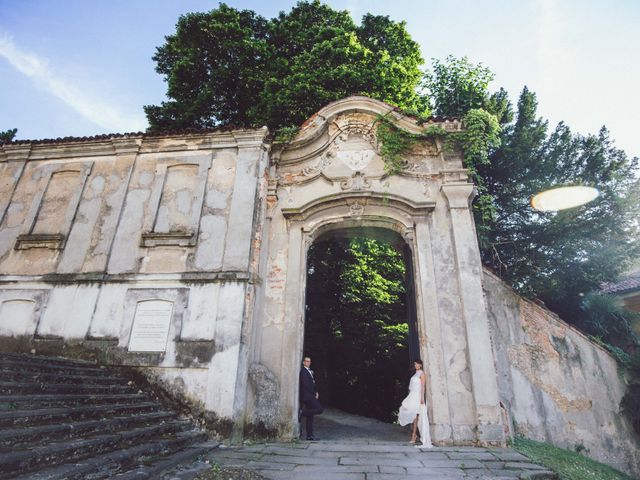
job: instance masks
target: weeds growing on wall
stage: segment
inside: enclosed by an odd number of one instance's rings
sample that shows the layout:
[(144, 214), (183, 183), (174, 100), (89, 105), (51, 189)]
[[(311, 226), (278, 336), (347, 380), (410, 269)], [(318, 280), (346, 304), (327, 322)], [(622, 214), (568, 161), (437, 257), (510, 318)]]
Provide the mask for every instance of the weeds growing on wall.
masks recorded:
[(376, 120), (377, 124), (376, 136), (379, 150), (385, 164), (385, 169), (388, 174), (396, 174), (401, 172), (405, 167), (404, 156), (424, 138), (422, 135), (409, 133), (399, 128), (385, 116), (379, 115)]
[(287, 127), (282, 127), (277, 130), (275, 134), (275, 141), (278, 142), (285, 142), (283, 143), (289, 142), (294, 139), (300, 130), (300, 127), (296, 126), (289, 126)]

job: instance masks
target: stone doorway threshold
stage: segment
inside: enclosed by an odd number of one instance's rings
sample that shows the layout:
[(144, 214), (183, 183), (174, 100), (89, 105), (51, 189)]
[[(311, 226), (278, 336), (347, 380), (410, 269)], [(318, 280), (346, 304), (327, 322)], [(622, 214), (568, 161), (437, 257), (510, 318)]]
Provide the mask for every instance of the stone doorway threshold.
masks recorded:
[[(315, 416), (314, 423), (314, 434), (322, 440), (331, 441), (381, 441), (407, 443), (411, 435), (411, 431), (410, 426), (401, 427), (400, 425), (387, 423), (376, 419), (351, 414), (337, 409), (327, 408), (322, 415)], [(304, 417), (302, 423), (304, 426)]]

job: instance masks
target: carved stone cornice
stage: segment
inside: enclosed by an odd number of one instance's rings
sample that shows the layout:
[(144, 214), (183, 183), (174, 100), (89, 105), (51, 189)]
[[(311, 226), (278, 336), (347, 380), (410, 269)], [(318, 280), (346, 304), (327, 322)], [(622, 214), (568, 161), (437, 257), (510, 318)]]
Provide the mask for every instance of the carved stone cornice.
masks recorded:
[(465, 168), (460, 168), (458, 169), (444, 169), (439, 172), (444, 184), (451, 183), (468, 183), (469, 175), (469, 170)]
[[(352, 96), (329, 104), (311, 117), (292, 141), (287, 143), (274, 144), (272, 159), (281, 165), (285, 165), (299, 163), (315, 157), (321, 156), (323, 151), (340, 135), (346, 131), (355, 132), (359, 130), (364, 134), (373, 135), (375, 119), (379, 116), (385, 116), (399, 128), (411, 133), (418, 134), (422, 132), (425, 125), (440, 125), (447, 131), (461, 131), (461, 123), (457, 120), (430, 120), (423, 124), (418, 124), (415, 119), (402, 114), (389, 105), (374, 99), (362, 96)], [(368, 115), (374, 119), (371, 123), (353, 122), (338, 118), (347, 114), (363, 114)], [(331, 127), (337, 127), (337, 133), (330, 133)]]
[(320, 211), (337, 207), (344, 206), (348, 208), (347, 215), (351, 216), (356, 215), (363, 215), (365, 210), (369, 206), (377, 206), (396, 209), (413, 216), (417, 216), (426, 215), (435, 208), (435, 201), (429, 200), (418, 202), (409, 199), (396, 194), (364, 191), (356, 191), (329, 195), (315, 199), (303, 205), (295, 207), (288, 207), (282, 208), (282, 214), (287, 218), (294, 220), (302, 220)]
[(114, 150), (117, 155), (130, 155), (137, 154), (142, 144), (142, 138), (138, 137), (139, 138), (113, 138), (112, 142)]
[(14, 145), (8, 144), (0, 146), (0, 160), (20, 160), (26, 157), (30, 160), (41, 160), (107, 156), (118, 154), (153, 153), (206, 150), (229, 148), (265, 148), (265, 140), (268, 134), (267, 126), (256, 129), (242, 129), (218, 132), (188, 133), (160, 136), (151, 136), (147, 137), (143, 134), (135, 134), (85, 140), (80, 139), (53, 141), (45, 143), (22, 143)]
[(21, 144), (17, 145), (5, 144), (7, 145), (0, 146), (0, 148), (4, 154), (3, 156), (0, 156), (0, 161), (16, 162), (20, 161), (24, 161), (28, 159), (30, 155), (31, 149), (31, 145), (29, 144), (25, 145)]

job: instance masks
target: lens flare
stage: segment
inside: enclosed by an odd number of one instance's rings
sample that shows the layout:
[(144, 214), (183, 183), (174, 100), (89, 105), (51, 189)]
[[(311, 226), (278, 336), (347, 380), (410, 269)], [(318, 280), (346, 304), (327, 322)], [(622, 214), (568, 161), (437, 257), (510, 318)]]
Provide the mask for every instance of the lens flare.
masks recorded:
[(531, 206), (535, 209), (541, 211), (557, 211), (576, 207), (587, 203), (595, 199), (599, 194), (598, 190), (592, 187), (580, 186), (566, 186), (552, 189), (541, 192), (533, 196), (531, 200)]

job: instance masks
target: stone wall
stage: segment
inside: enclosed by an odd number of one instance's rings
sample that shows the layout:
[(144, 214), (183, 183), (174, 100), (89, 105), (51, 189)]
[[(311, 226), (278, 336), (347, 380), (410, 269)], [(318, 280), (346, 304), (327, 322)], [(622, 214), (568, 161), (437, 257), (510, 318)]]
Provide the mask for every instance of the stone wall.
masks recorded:
[(627, 386), (618, 371), (616, 361), (603, 349), (548, 310), (519, 296), (490, 271), (484, 271), (484, 288), (497, 366), (500, 397), (509, 414), (513, 432), (540, 441), (546, 441), (568, 450), (585, 449), (587, 456), (625, 471), (640, 474), (640, 457), (638, 440), (619, 408), (620, 402)]
[(256, 275), (254, 264), (254, 231), (260, 228), (260, 187), (268, 159), (264, 139), (268, 132), (266, 128), (163, 136), (134, 135), (103, 138), (7, 144), (0, 149), (0, 337), (29, 340), (4, 344), (23, 345), (54, 353), (56, 345), (79, 352), (98, 352), (108, 364), (138, 366), (198, 406), (228, 424), (245, 398), (236, 394), (246, 380), (243, 339)]
[[(617, 407), (625, 387), (617, 375), (615, 362), (602, 350), (548, 312), (521, 299), (489, 273), (484, 275), (486, 305), (482, 296), (482, 270), (470, 205), (474, 190), (458, 152), (449, 152), (438, 139), (426, 139), (406, 154), (403, 170), (390, 175), (380, 152), (375, 129), (382, 115), (407, 131), (418, 135), (423, 127), (386, 104), (364, 97), (352, 97), (329, 104), (308, 121), (292, 142), (268, 144), (266, 129), (226, 130), (175, 135), (132, 135), (39, 142), (19, 142), (0, 146), (0, 349), (91, 355), (111, 365), (136, 366), (239, 437), (243, 430), (289, 438), (297, 435), (298, 375), (304, 335), (307, 250), (314, 242), (332, 235), (357, 234), (390, 239), (410, 251), (415, 287), (417, 343), (429, 369), (428, 401), (433, 440), (438, 444), (504, 444), (505, 437), (500, 398), (519, 432), (573, 449), (579, 441), (599, 459), (622, 466), (627, 458), (637, 468), (635, 445)], [(430, 120), (449, 131), (459, 131), (461, 123), (450, 119)]]

